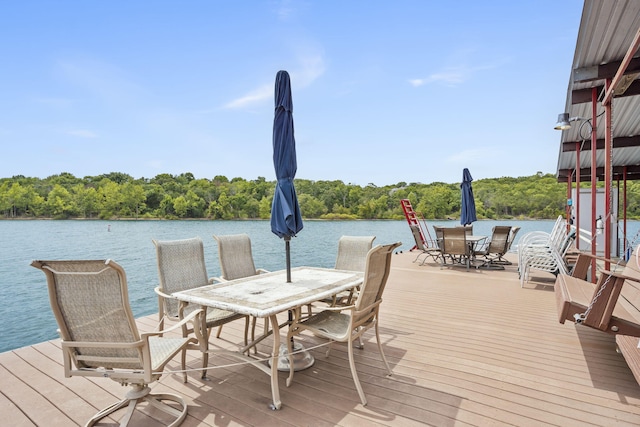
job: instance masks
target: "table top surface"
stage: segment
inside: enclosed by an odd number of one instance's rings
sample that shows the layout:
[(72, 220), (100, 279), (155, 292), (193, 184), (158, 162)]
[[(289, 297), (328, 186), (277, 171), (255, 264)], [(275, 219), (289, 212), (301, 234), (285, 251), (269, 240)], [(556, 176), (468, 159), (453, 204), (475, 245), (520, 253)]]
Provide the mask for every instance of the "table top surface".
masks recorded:
[(286, 283), (286, 270), (271, 272), (211, 285), (204, 286), (185, 291), (178, 292), (171, 294), (178, 299), (191, 303), (228, 310), (238, 313), (260, 317), (266, 317), (331, 296), (339, 292), (351, 289), (362, 284), (364, 274), (359, 272), (312, 267), (297, 267), (291, 269), (291, 283)]
[[(465, 235), (465, 240), (472, 243), (476, 243), (486, 239), (488, 238), (488, 236), (476, 235)], [(449, 240), (455, 239), (459, 240), (463, 240), (462, 239), (461, 237), (450, 237), (452, 236), (446, 238)]]

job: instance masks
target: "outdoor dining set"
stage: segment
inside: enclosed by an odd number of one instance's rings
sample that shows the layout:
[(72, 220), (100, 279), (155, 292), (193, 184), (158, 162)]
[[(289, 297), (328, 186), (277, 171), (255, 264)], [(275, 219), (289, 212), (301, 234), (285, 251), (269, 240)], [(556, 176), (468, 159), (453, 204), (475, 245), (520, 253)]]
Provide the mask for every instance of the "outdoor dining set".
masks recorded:
[(473, 235), (472, 225), (451, 227), (433, 226), (435, 238), (431, 238), (431, 234), (419, 224), (410, 224), (410, 228), (415, 241), (414, 249), (418, 249), (418, 254), (414, 261), (424, 265), (429, 258), (443, 266), (464, 266), (467, 270), (471, 268), (504, 269), (504, 265), (511, 264), (504, 256), (510, 249), (520, 228), (509, 226), (494, 226), (491, 236)]
[[(217, 242), (221, 277), (208, 278), (203, 241), (199, 237), (177, 240), (153, 240), (157, 257), (158, 285), (155, 289), (159, 306), (158, 328), (155, 332), (140, 333), (129, 304), (125, 270), (113, 260), (40, 260), (31, 262), (33, 266), (43, 271), (47, 280), (51, 306), (58, 324), (63, 355), (65, 376), (104, 377), (132, 387), (124, 398), (94, 415), (86, 425), (92, 425), (122, 409), (127, 412), (121, 419), (121, 425), (127, 425), (134, 415), (138, 403), (144, 402), (172, 417), (171, 426), (178, 426), (187, 416), (187, 405), (181, 395), (152, 393), (149, 384), (159, 380), (169, 362), (180, 353), (182, 381), (187, 382), (189, 371), (195, 371), (205, 380), (209, 369), (216, 369), (209, 362), (209, 354), (222, 352), (256, 367), (270, 376), (272, 399), (270, 409), (280, 409), (282, 405), (278, 382), (278, 371), (287, 371), (286, 386), (292, 385), (294, 372), (311, 366), (315, 360), (295, 339), (300, 333), (313, 334), (330, 342), (343, 342), (347, 345), (352, 378), (363, 406), (368, 403), (355, 367), (354, 348), (363, 349), (361, 337), (369, 329), (374, 328), (379, 352), (388, 374), (392, 373), (384, 355), (378, 332), (378, 313), (390, 269), (391, 254), (401, 243), (372, 246), (375, 236), (342, 236), (339, 241), (335, 268), (324, 268), (305, 266), (270, 272), (255, 267), (248, 234), (213, 236)], [(216, 347), (211, 333), (216, 329), (215, 336), (220, 337), (223, 327), (231, 322), (244, 322), (244, 336), (234, 351)], [(201, 356), (201, 367), (188, 369), (186, 354), (191, 349)], [(257, 344), (271, 341), (270, 352)], [(286, 333), (286, 340), (281, 339), (281, 332)]]

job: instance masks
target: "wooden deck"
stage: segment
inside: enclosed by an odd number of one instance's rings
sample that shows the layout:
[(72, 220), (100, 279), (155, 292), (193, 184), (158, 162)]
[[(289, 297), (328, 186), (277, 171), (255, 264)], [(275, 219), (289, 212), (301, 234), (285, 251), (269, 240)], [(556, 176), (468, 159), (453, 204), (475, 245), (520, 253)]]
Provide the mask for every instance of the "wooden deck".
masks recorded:
[[(187, 384), (182, 384), (181, 375), (165, 375), (153, 389), (177, 392), (189, 402), (189, 414), (182, 426), (320, 426), (417, 425), (452, 426), (613, 426), (640, 425), (640, 387), (620, 354), (616, 353), (613, 336), (571, 324), (560, 325), (557, 319), (551, 275), (533, 273), (532, 281), (524, 289), (519, 286), (515, 265), (501, 271), (442, 269), (434, 264), (414, 265), (414, 253), (393, 255), (392, 269), (381, 311), (381, 332), (386, 354), (395, 375), (387, 379), (371, 333), (365, 335), (365, 351), (356, 350), (357, 366), (369, 404), (363, 408), (351, 379), (345, 346), (335, 345), (329, 358), (324, 357), (324, 347), (312, 350), (317, 362), (312, 368), (296, 373), (292, 387), (286, 388), (284, 372), (280, 377), (283, 408), (277, 412), (267, 409), (271, 396), (268, 376), (249, 365), (215, 367), (235, 362), (232, 358), (217, 356), (210, 359), (209, 381), (201, 381), (198, 372), (191, 373)], [(107, 379), (63, 378), (59, 342), (55, 340), (0, 354), (0, 425), (23, 426), (80, 426), (94, 413), (121, 397), (127, 390)], [(221, 339), (211, 339), (214, 344), (231, 349), (241, 337), (242, 323), (225, 326)], [(148, 417), (140, 413), (137, 425), (158, 425), (157, 414), (150, 410)], [(155, 328), (156, 315), (138, 319), (142, 330)], [(197, 369), (201, 358), (193, 351), (188, 365)], [(302, 341), (308, 347), (321, 342), (309, 336)], [(267, 342), (259, 349), (265, 353), (271, 343)], [(169, 366), (178, 369), (177, 361)]]

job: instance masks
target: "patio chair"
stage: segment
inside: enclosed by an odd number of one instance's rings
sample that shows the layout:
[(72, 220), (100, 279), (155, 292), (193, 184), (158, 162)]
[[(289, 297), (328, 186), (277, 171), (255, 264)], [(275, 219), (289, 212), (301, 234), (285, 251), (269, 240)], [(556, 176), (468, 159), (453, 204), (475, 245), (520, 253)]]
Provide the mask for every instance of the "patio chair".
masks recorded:
[[(199, 306), (182, 303), (173, 297), (172, 293), (196, 288), (214, 283), (214, 278), (208, 278), (205, 262), (203, 242), (199, 237), (186, 239), (161, 241), (152, 239), (156, 249), (159, 284), (154, 290), (158, 297), (160, 324), (160, 328), (164, 328), (164, 320), (179, 321)], [(222, 326), (226, 323), (245, 318), (245, 344), (248, 334), (248, 317), (230, 311), (213, 308), (205, 308), (206, 330), (202, 332), (205, 339), (209, 340), (213, 328), (219, 328), (216, 337), (220, 336)], [(206, 368), (208, 364), (208, 352), (203, 351), (202, 356), (203, 365), (202, 378), (206, 379)], [(186, 325), (182, 326), (183, 338), (188, 336), (195, 331)], [(203, 349), (203, 347), (192, 345), (190, 349)], [(184, 379), (186, 383), (186, 372)]]
[(507, 251), (510, 251), (511, 249), (516, 236), (521, 228), (522, 227), (517, 226), (513, 226), (509, 235), (508, 242), (508, 246)]
[(571, 267), (567, 262), (565, 258), (566, 253), (573, 243), (576, 237), (576, 229), (572, 225), (570, 231), (567, 233), (564, 228), (557, 239), (554, 233), (550, 234), (542, 232), (531, 232), (526, 234), (519, 240), (518, 247), (518, 253), (519, 261), (518, 268), (521, 287), (529, 280), (531, 270), (538, 270), (547, 272), (556, 276), (560, 274), (568, 275), (571, 271)]
[[(218, 251), (218, 255), (221, 271), (221, 276), (215, 279), (223, 282), (256, 275), (269, 272), (261, 268), (256, 268), (253, 257), (250, 237), (246, 234), (233, 234), (231, 235), (215, 235), (213, 236), (217, 243)], [(252, 318), (251, 335), (253, 341), (255, 337), (255, 330), (256, 318)], [(268, 320), (265, 318), (265, 334), (268, 327)]]
[(425, 241), (419, 227), (416, 225), (409, 225), (410, 229), (412, 233), (415, 243), (415, 247), (419, 252), (417, 256), (414, 260), (414, 263), (418, 261), (423, 254), (424, 258), (419, 265), (424, 265), (428, 258), (432, 258), (436, 262), (438, 261), (441, 255), (441, 251), (436, 242), (432, 247), (428, 246), (426, 241)]
[(358, 340), (368, 329), (374, 327), (379, 352), (389, 376), (392, 372), (383, 352), (378, 329), (379, 319), (379, 308), (382, 301), (382, 296), (390, 271), (391, 257), (393, 250), (402, 244), (398, 242), (393, 244), (379, 245), (370, 250), (367, 255), (363, 282), (357, 299), (354, 304), (342, 307), (330, 307), (306, 319), (301, 319), (301, 308), (296, 309), (294, 320), (289, 330), (287, 338), (290, 370), (286, 386), (290, 386), (294, 375), (291, 339), (306, 330), (319, 337), (330, 340), (327, 357), (333, 341), (342, 342), (347, 344), (349, 363), (353, 379), (360, 398), (363, 405), (368, 404), (357, 374), (354, 357), (354, 341)]
[(131, 389), (122, 400), (111, 405), (97, 413), (85, 425), (90, 426), (121, 409), (129, 407), (120, 424), (125, 427), (130, 422), (141, 423), (134, 415), (138, 403), (147, 402), (143, 411), (151, 415), (157, 408), (172, 417), (171, 426), (178, 426), (187, 415), (187, 405), (180, 396), (168, 393), (152, 394), (149, 385), (161, 378), (165, 365), (182, 351), (182, 369), (185, 370), (186, 348), (197, 341), (197, 337), (163, 337), (163, 333), (176, 329), (188, 322), (201, 323), (202, 310), (195, 310), (171, 328), (166, 330), (139, 334), (129, 303), (126, 276), (121, 266), (110, 260), (83, 260), (78, 261), (33, 261), (31, 265), (43, 271), (46, 276), (51, 307), (59, 328), (63, 357), (65, 378), (73, 376), (108, 378), (124, 386), (131, 385)]
[(250, 237), (246, 234), (235, 234), (233, 235), (215, 235), (213, 236), (217, 243), (218, 249), (218, 254), (221, 271), (221, 275), (218, 279), (222, 281), (234, 280), (240, 278), (247, 277), (268, 272), (267, 270), (255, 267), (252, 250)]
[(494, 226), (492, 232), (491, 238), (487, 245), (482, 249), (474, 252), (475, 256), (479, 255), (484, 257), (484, 261), (482, 265), (478, 267), (505, 269), (501, 264), (504, 262), (511, 264), (507, 260), (501, 261), (503, 255), (507, 253), (509, 245), (509, 239), (512, 227), (510, 226)]
[[(373, 244), (376, 236), (341, 236), (338, 242), (338, 248), (335, 266), (335, 269), (342, 270), (355, 271), (364, 272), (366, 263), (366, 257)], [(354, 291), (350, 290), (320, 301), (333, 306), (340, 304), (351, 304), (353, 299)]]
[(453, 265), (463, 265), (469, 270), (471, 263), (472, 252), (471, 251), (471, 246), (466, 239), (466, 232), (464, 227), (442, 227), (442, 242), (441, 246), (442, 258), (442, 262), (441, 266), (442, 268), (446, 265), (445, 256), (449, 256), (453, 261)]

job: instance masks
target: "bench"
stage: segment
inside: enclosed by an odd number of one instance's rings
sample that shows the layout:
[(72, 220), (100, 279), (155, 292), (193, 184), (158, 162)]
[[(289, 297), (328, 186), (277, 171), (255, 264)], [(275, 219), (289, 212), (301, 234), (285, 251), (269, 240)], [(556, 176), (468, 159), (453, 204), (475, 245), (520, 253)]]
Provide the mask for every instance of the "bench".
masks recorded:
[[(640, 269), (637, 264), (638, 258), (634, 252), (622, 271), (617, 272), (605, 271), (600, 271), (596, 283), (585, 280), (592, 260), (593, 256), (582, 252), (577, 258), (576, 265), (571, 275), (561, 274), (557, 276), (555, 284), (555, 292), (559, 322), (564, 323), (568, 320), (572, 322), (599, 330), (616, 336), (616, 343), (633, 373), (636, 380), (640, 383), (640, 348), (638, 348), (640, 333)], [(611, 263), (615, 266), (615, 261), (605, 260)], [(602, 262), (603, 258), (595, 257)]]

